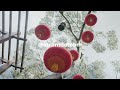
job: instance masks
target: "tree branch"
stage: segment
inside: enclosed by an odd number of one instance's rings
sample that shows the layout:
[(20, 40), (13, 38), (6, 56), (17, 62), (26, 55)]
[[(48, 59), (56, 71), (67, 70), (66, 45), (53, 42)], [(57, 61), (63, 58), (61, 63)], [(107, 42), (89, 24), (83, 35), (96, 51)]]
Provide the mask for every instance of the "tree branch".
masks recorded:
[(84, 54), (82, 52), (80, 58), (81, 60)]
[[(73, 21), (73, 24), (74, 22), (79, 30), (80, 30), (79, 26), (78, 25), (69, 15), (66, 15), (70, 17), (69, 18)], [(78, 22), (78, 21), (77, 20), (77, 22)]]
[(69, 21), (65, 16), (64, 14), (59, 11), (59, 12), (64, 18), (67, 22), (69, 26), (69, 28), (68, 28), (74, 37), (77, 42), (78, 39), (73, 32), (72, 29), (71, 25)]
[[(78, 37), (77, 42), (78, 44), (80, 40), (84, 29), (85, 27), (85, 20), (84, 22), (80, 31), (81, 31), (80, 34), (79, 39)], [(79, 53), (79, 48), (80, 48), (78, 45), (77, 50)], [(87, 15), (91, 13), (91, 11), (89, 11)], [(82, 57), (81, 56), (81, 58), (82, 58)]]
[[(78, 44), (81, 39), (81, 37), (85, 27), (85, 20), (82, 26), (79, 38), (79, 39), (77, 40)], [(80, 63), (80, 66), (82, 64), (83, 60), (83, 58)], [(91, 13), (91, 11), (89, 11), (87, 15)], [(76, 48), (79, 50), (79, 47)], [(81, 56), (81, 58), (82, 58), (82, 57)]]
[[(80, 41), (82, 35), (85, 25), (85, 20), (84, 22), (81, 29), (80, 35), (78, 41)], [(87, 15), (91, 13), (91, 11), (89, 11)]]
[[(82, 26), (80, 33), (80, 35), (78, 39), (72, 30), (72, 29), (71, 25), (69, 21), (65, 15), (59, 11), (59, 12), (67, 22), (69, 26), (69, 28), (68, 28), (72, 34), (75, 39), (75, 40), (79, 42), (81, 38), (81, 36), (83, 32), (85, 25), (85, 21), (84, 24)], [(47, 75), (49, 76), (44, 77), (44, 79), (62, 79), (61, 74), (53, 74), (51, 75)], [(82, 64), (83, 60), (83, 58), (80, 63), (80, 66)], [(87, 13), (90, 14), (92, 12), (90, 11)], [(81, 52), (81, 58), (83, 54)], [(78, 25), (74, 22), (77, 26), (78, 28)], [(70, 19), (73, 21), (71, 17)], [(36, 53), (38, 54), (37, 51)], [(40, 55), (39, 54), (39, 56), (40, 56)]]

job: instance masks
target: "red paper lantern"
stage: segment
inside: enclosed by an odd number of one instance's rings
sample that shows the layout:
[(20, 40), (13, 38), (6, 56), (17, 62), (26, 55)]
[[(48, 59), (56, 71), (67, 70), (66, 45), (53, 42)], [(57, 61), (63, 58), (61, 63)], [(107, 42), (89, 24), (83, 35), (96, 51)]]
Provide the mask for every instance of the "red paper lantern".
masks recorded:
[(75, 79), (84, 79), (83, 76), (79, 75), (81, 74), (77, 74), (72, 78)]
[(46, 25), (41, 24), (43, 25), (38, 25), (35, 29), (35, 35), (36, 35), (38, 39), (42, 40), (46, 40), (50, 37), (51, 33), (50, 28)]
[(94, 34), (90, 31), (87, 31), (83, 32), (82, 36), (82, 40), (86, 43), (88, 43), (92, 42), (94, 38)]
[(70, 50), (70, 52), (72, 55), (73, 61), (77, 60), (79, 57), (79, 52), (75, 50)]
[(71, 67), (72, 63), (72, 57), (70, 52), (66, 49), (62, 47), (51, 47), (45, 52), (44, 57), (44, 63), (47, 69), (53, 72), (58, 73), (62, 73), (66, 71)]
[(85, 23), (89, 26), (91, 26), (95, 25), (97, 21), (97, 17), (93, 14), (88, 14), (85, 19)]

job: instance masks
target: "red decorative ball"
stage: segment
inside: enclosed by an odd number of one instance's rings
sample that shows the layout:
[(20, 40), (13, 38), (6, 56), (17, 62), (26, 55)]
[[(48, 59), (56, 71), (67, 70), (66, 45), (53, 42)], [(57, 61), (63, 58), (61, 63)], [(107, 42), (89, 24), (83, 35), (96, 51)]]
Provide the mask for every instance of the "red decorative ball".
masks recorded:
[(76, 50), (70, 50), (70, 52), (72, 55), (73, 61), (77, 60), (79, 57), (79, 52)]
[(71, 53), (66, 49), (62, 47), (51, 47), (45, 52), (44, 57), (44, 63), (47, 69), (51, 71), (51, 72), (58, 73), (62, 73), (66, 71), (71, 67), (73, 59), (72, 61), (72, 58)]
[(35, 29), (35, 35), (36, 35), (38, 39), (42, 40), (46, 40), (50, 37), (51, 33), (50, 28), (46, 25), (41, 24), (43, 25), (38, 25)]
[(97, 17), (93, 14), (88, 14), (85, 19), (85, 23), (89, 26), (91, 26), (95, 25), (97, 21)]
[(84, 79), (81, 75), (77, 74), (72, 78), (75, 79)]
[(82, 37), (82, 41), (86, 42), (84, 43), (89, 43), (93, 41), (94, 37), (94, 34), (90, 31), (85, 31), (84, 33), (83, 31)]

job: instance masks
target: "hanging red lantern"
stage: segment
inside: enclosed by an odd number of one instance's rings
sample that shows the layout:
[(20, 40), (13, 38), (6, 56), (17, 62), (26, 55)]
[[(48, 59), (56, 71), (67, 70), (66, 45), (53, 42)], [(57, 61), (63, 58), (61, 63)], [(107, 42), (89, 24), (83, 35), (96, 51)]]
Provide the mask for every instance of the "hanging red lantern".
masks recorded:
[(38, 39), (42, 40), (46, 40), (50, 37), (51, 33), (50, 29), (47, 25), (41, 24), (43, 25), (38, 25), (35, 29), (35, 35), (36, 35)]
[(82, 41), (86, 42), (84, 43), (89, 43), (93, 41), (94, 37), (94, 34), (90, 31), (85, 31), (84, 33), (83, 31), (82, 37)]
[(72, 78), (75, 79), (84, 79), (83, 76), (79, 75), (81, 74), (77, 74)]
[(79, 52), (76, 50), (70, 50), (70, 52), (72, 55), (73, 61), (77, 60), (79, 57)]
[(66, 49), (62, 47), (51, 47), (45, 52), (44, 57), (44, 63), (47, 69), (53, 72), (58, 73), (62, 73), (66, 71), (71, 67), (72, 63), (72, 57), (70, 52)]
[(97, 17), (93, 14), (88, 14), (85, 19), (85, 23), (89, 26), (91, 26), (95, 25), (97, 21)]

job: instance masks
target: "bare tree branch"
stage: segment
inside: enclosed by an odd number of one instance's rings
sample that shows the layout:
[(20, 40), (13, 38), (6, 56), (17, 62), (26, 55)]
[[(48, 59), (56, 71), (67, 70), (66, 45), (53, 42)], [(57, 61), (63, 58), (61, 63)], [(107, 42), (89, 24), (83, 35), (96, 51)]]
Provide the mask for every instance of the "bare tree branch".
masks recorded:
[[(77, 38), (77, 42), (78, 44), (81, 39), (82, 34), (85, 27), (85, 20), (80, 31), (80, 35), (78, 39)], [(78, 45), (77, 50), (79, 53), (79, 48), (80, 48)], [(89, 11), (87, 15), (91, 13), (91, 11)], [(81, 58), (82, 58), (82, 57), (81, 56)]]
[(69, 21), (65, 15), (59, 11), (59, 12), (64, 18), (67, 22), (69, 26), (69, 28), (68, 28), (74, 37), (77, 42), (78, 39), (73, 32), (72, 29), (71, 25)]
[[(82, 35), (85, 25), (85, 20), (84, 22), (81, 29), (80, 35), (78, 41), (80, 41)], [(90, 14), (92, 12), (90, 11), (87, 13)]]
[[(78, 25), (69, 15), (66, 15), (70, 17), (69, 18), (74, 22), (72, 23), (75, 23), (78, 29), (81, 30)], [(77, 20), (77, 22), (78, 22), (78, 21)]]
[(82, 52), (80, 58), (81, 59), (82, 58), (84, 54)]

